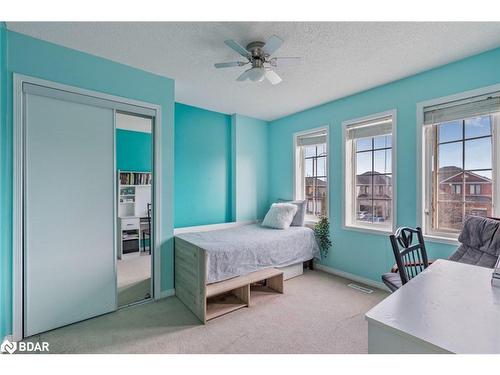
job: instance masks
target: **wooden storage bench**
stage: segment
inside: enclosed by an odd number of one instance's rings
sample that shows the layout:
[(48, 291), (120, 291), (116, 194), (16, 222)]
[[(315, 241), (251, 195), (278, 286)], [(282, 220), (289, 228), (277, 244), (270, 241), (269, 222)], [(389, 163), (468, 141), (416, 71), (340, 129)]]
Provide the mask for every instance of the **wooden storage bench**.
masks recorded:
[(265, 280), (267, 288), (279, 293), (283, 293), (283, 272), (274, 268), (260, 270), (243, 276), (237, 277), (217, 283), (210, 284), (206, 286), (206, 311), (205, 320), (207, 321), (220, 316), (241, 308), (250, 306), (252, 297), (251, 288), (252, 284)]

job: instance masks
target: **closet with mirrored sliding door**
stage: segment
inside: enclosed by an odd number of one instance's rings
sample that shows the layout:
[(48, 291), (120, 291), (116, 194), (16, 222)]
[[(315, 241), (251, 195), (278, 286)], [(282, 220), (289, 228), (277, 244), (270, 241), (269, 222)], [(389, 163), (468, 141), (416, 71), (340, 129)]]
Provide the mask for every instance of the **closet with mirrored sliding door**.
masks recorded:
[[(22, 91), (15, 106), (22, 106), (22, 118), (15, 124), (17, 142), (15, 149), (15, 186), (19, 187), (14, 209), (16, 218), (14, 239), (15, 257), (14, 274), (16, 289), (14, 296), (14, 330), (16, 336), (26, 337), (114, 311), (118, 308), (117, 272), (117, 211), (118, 177), (116, 163), (116, 116), (118, 112), (136, 114), (148, 119), (153, 127), (156, 110), (119, 101), (114, 97), (26, 77), (15, 81)], [(150, 221), (154, 220), (152, 195), (150, 186), (150, 194), (148, 204)], [(150, 229), (149, 254), (154, 253), (154, 243)], [(152, 281), (149, 281), (148, 296), (152, 296)], [(152, 271), (152, 257), (150, 257), (150, 279)]]

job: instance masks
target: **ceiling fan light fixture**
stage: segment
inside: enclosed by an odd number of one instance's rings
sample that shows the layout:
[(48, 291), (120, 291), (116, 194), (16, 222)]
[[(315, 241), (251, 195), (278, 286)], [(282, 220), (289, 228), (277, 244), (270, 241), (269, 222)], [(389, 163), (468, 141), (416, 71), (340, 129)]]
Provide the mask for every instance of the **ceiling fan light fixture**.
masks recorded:
[(224, 42), (227, 46), (246, 59), (246, 62), (238, 61), (218, 63), (214, 64), (217, 69), (221, 68), (240, 67), (251, 64), (250, 68), (241, 73), (235, 80), (241, 82), (249, 80), (252, 82), (261, 82), (266, 79), (273, 85), (279, 84), (283, 80), (271, 67), (275, 68), (284, 64), (297, 61), (301, 58), (295, 57), (271, 57), (283, 44), (283, 40), (275, 35), (272, 35), (265, 43), (261, 41), (255, 41), (248, 44), (245, 48), (236, 41), (231, 39)]
[(260, 82), (264, 80), (266, 73), (266, 72), (265, 68), (257, 67), (253, 67), (255, 68), (250, 69), (248, 73), (248, 77), (251, 81), (256, 82)]

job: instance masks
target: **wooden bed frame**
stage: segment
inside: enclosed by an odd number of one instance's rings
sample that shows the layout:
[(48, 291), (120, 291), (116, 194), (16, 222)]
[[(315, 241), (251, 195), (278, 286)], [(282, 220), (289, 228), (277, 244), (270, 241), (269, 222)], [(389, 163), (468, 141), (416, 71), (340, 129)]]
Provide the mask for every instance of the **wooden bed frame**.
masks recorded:
[[(256, 221), (241, 222), (217, 224), (195, 227), (179, 228), (174, 231), (174, 268), (175, 294), (204, 324), (209, 320), (240, 308), (250, 306), (251, 302), (272, 292), (283, 293), (283, 281), (302, 274), (304, 266), (313, 270), (313, 259), (283, 268), (267, 268), (242, 276), (235, 277), (227, 280), (207, 285), (206, 265), (207, 261), (206, 251), (192, 243), (176, 236), (177, 234), (209, 231), (248, 225)], [(264, 281), (264, 286), (258, 287), (254, 283)]]
[(174, 271), (175, 293), (178, 298), (204, 323), (206, 322), (206, 254), (202, 249), (180, 238), (174, 237), (174, 261), (175, 267)]
[[(268, 268), (256, 271), (249, 274), (206, 285), (206, 252), (202, 248), (175, 236), (175, 285), (176, 295), (205, 325), (207, 321), (241, 308), (250, 306), (252, 300), (260, 295), (272, 292), (283, 293), (283, 271), (275, 268)], [(253, 284), (264, 281), (264, 285), (255, 285)]]

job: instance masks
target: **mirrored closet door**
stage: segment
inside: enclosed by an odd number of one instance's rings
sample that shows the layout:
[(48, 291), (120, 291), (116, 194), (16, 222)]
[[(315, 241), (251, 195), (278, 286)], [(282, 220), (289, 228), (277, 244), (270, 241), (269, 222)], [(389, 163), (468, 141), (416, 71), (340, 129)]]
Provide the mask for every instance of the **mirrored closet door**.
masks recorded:
[(122, 307), (149, 299), (152, 295), (152, 253), (151, 249), (152, 227), (152, 141), (152, 118), (117, 112), (116, 117), (116, 160), (118, 183), (117, 196), (117, 232), (118, 236), (117, 269), (118, 307)]
[(80, 89), (30, 77), (15, 76), (15, 160), (14, 177), (16, 193), (13, 213), (15, 217), (13, 243), (14, 247), (13, 278), (15, 285), (13, 296), (13, 336), (20, 339), (117, 310), (118, 308), (149, 300), (153, 297), (154, 215), (152, 192), (154, 163), (153, 152), (153, 128), (158, 110), (156, 106)]

